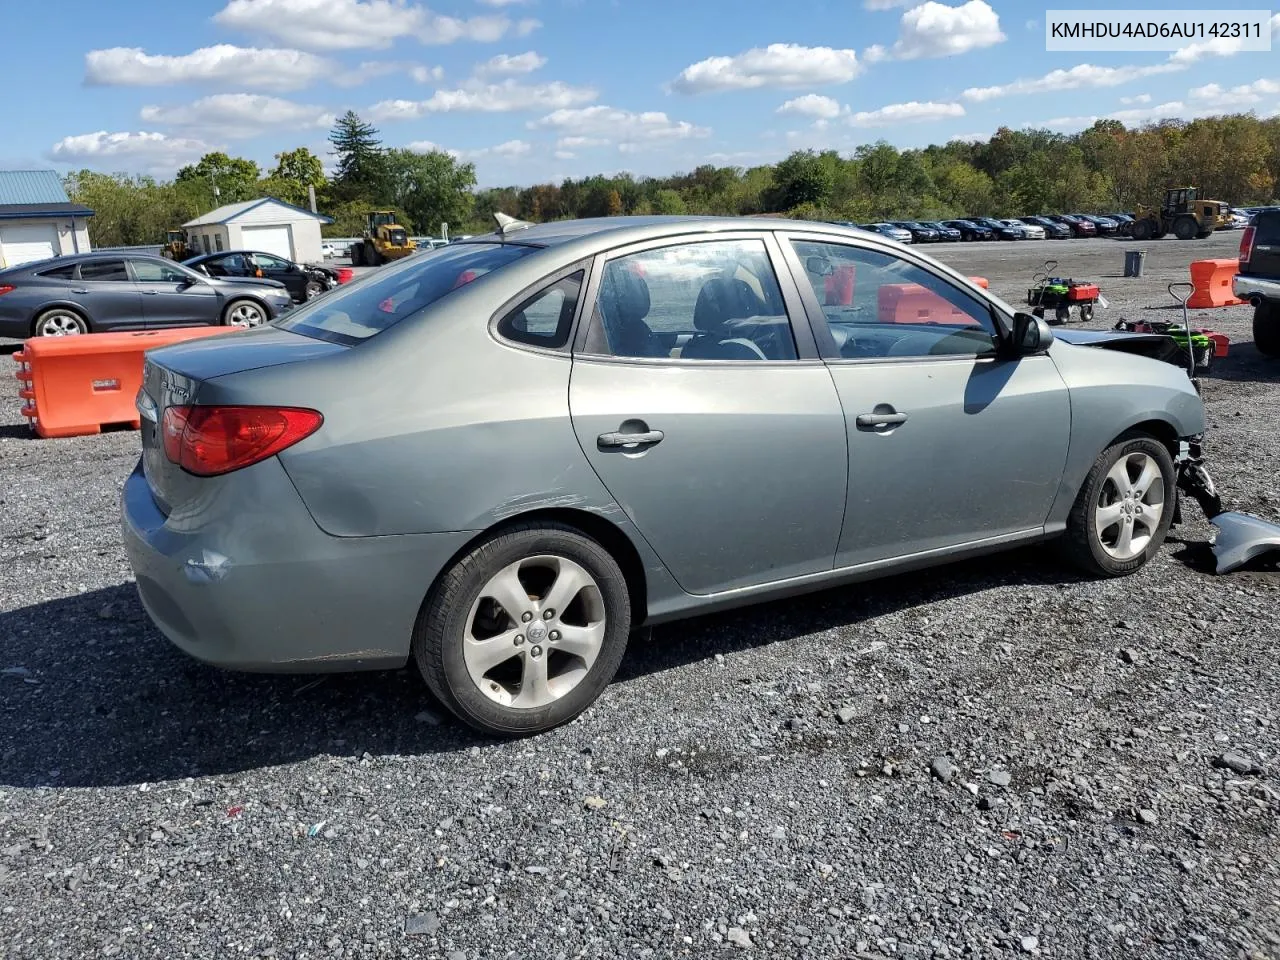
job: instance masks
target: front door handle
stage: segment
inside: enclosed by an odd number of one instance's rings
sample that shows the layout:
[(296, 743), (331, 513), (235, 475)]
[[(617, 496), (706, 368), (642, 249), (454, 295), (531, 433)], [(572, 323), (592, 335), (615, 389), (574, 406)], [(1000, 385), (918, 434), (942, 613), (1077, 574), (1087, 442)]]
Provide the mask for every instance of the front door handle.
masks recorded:
[(145, 289), (141, 291), (144, 295), (157, 295), (158, 291), (150, 289)]
[(662, 430), (649, 430), (644, 432), (615, 432), (605, 433), (598, 436), (597, 442), (600, 447), (609, 448), (657, 444), (665, 437)]
[(908, 415), (904, 413), (874, 413), (857, 415), (856, 420), (857, 426), (864, 428), (872, 428), (884, 426), (898, 425), (907, 421)]
[(75, 294), (88, 294), (90, 291), (86, 288), (72, 288), (71, 292)]

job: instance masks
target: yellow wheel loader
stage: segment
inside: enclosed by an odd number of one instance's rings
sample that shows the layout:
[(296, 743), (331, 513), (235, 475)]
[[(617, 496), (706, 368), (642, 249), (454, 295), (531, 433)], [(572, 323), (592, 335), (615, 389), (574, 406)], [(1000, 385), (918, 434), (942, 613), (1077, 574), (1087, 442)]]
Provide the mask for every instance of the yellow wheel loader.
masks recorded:
[(1171, 232), (1179, 240), (1202, 239), (1209, 237), (1215, 230), (1226, 226), (1229, 218), (1226, 212), (1227, 205), (1221, 201), (1197, 199), (1197, 187), (1179, 187), (1167, 190), (1161, 207), (1139, 208), (1134, 214), (1131, 236), (1136, 240), (1160, 239)]
[(351, 246), (349, 251), (353, 266), (377, 266), (390, 261), (400, 259), (415, 252), (417, 248), (415, 242), (409, 238), (406, 228), (397, 223), (395, 215), (392, 211), (372, 211), (367, 214), (367, 225), (362, 238)]

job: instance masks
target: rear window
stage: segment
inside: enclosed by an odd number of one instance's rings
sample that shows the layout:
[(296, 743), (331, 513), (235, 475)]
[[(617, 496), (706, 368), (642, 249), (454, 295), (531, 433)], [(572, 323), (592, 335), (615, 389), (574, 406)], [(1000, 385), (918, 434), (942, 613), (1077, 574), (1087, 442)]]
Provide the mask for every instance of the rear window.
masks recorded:
[(525, 245), (490, 243), (461, 243), (414, 255), (405, 263), (381, 268), (368, 279), (362, 278), (348, 288), (340, 288), (308, 305), (291, 311), (275, 323), (278, 327), (317, 338), (346, 343), (362, 341), (387, 329), (436, 302), (454, 290), (477, 278), (534, 252), (537, 248)]
[(42, 271), (38, 274), (43, 277), (62, 279), (74, 279), (77, 265), (73, 263)]
[(1271, 244), (1280, 242), (1280, 210), (1275, 211), (1264, 211), (1257, 214), (1252, 223), (1256, 228), (1255, 243)]

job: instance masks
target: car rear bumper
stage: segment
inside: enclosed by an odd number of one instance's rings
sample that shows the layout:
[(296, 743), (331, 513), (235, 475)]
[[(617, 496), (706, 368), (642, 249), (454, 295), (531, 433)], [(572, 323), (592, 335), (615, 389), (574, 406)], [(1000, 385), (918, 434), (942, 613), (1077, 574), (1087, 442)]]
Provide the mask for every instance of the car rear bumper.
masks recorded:
[(227, 478), (211, 504), (169, 519), (157, 507), (140, 462), (124, 485), (121, 501), (123, 539), (143, 607), (166, 638), (192, 657), (223, 668), (259, 672), (321, 672), (398, 668), (406, 662), (417, 612), (434, 578), (471, 535), (458, 533), (361, 538), (331, 537), (316, 527), (277, 460), (272, 459)]
[(1232, 277), (1232, 287), (1234, 295), (1240, 299), (1250, 300), (1255, 297), (1271, 301), (1280, 301), (1280, 280), (1247, 275), (1238, 273)]

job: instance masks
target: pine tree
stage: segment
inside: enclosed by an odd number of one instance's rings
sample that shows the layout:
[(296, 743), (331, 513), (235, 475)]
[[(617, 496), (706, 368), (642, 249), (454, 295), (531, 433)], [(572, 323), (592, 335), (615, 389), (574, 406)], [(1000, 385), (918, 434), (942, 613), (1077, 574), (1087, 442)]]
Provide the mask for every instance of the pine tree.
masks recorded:
[(335, 186), (345, 200), (363, 199), (369, 202), (380, 202), (386, 193), (384, 153), (377, 129), (361, 120), (354, 111), (349, 110), (337, 120), (329, 138), (338, 161), (338, 169)]

